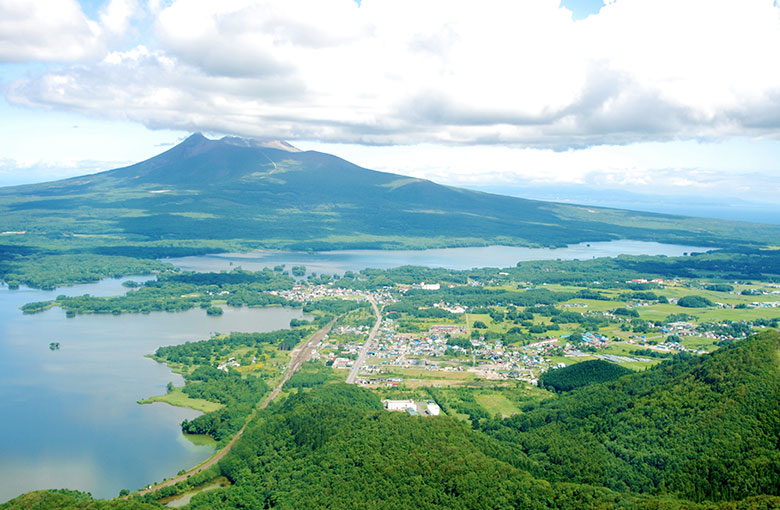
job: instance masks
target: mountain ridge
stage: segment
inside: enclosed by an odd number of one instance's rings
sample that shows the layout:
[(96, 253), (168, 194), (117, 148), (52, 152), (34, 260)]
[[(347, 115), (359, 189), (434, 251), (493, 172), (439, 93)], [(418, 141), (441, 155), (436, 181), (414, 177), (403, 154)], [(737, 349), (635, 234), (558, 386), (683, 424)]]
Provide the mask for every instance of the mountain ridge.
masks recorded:
[(417, 248), (498, 244), (549, 247), (584, 242), (630, 239), (715, 247), (736, 244), (766, 245), (780, 237), (780, 227), (530, 200), (441, 185), (428, 180), (363, 168), (336, 156), (314, 151), (301, 151), (285, 142), (227, 137), (214, 141), (197, 132), (163, 153), (133, 165), (66, 180), (0, 189), (0, 231), (24, 231), (37, 235), (118, 236), (148, 242), (193, 240), (242, 241), (253, 247), (307, 249), (370, 248)]

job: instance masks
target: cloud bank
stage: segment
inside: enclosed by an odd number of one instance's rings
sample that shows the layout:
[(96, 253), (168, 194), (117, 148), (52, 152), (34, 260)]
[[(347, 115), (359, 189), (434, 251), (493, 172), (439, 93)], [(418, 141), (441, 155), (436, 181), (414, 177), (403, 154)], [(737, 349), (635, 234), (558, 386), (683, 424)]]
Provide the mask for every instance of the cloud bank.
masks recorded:
[[(472, 2), (447, 0), (362, 0), (360, 7), (352, 0), (224, 1), (176, 0), (166, 6), (153, 0), (143, 7), (128, 0), (112, 0), (96, 21), (88, 20), (73, 2), (54, 2), (62, 12), (55, 16), (35, 2), (0, 0), (0, 61), (53, 60), (78, 62), (6, 85), (6, 98), (16, 104), (48, 107), (136, 121), (150, 127), (237, 134), (258, 137), (381, 145), (428, 143), (459, 145), (494, 144), (561, 149), (595, 145), (740, 136), (775, 138), (780, 126), (780, 66), (775, 65), (780, 41), (780, 8), (771, 0), (687, 0), (618, 0), (608, 2), (598, 14), (578, 21), (556, 0)], [(140, 13), (153, 25), (153, 36), (129, 49), (116, 43)]]

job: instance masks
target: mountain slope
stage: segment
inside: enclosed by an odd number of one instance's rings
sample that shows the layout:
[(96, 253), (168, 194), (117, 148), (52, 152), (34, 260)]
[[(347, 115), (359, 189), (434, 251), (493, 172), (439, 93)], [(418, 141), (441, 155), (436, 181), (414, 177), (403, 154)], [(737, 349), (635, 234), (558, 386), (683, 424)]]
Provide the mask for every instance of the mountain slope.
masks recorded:
[(439, 185), (429, 181), (364, 169), (339, 158), (314, 151), (301, 152), (282, 142), (263, 143), (235, 138), (211, 140), (197, 134), (160, 155), (128, 167), (62, 181), (0, 189), (0, 231), (25, 231), (30, 235), (58, 236), (64, 233), (94, 236), (112, 236), (136, 241), (243, 240), (254, 246), (318, 249), (353, 247), (417, 247), (498, 244), (546, 246), (624, 238), (705, 245), (768, 244), (780, 237), (780, 227), (565, 205), (489, 194)]
[(506, 420), (486, 426), (491, 435), (515, 447), (507, 455), (533, 474), (554, 481), (569, 481), (603, 486), (623, 492), (672, 494), (695, 501), (737, 500), (760, 494), (780, 496), (780, 336), (777, 331), (767, 331), (704, 356), (666, 362), (646, 372), (626, 376), (615, 382), (586, 386)]

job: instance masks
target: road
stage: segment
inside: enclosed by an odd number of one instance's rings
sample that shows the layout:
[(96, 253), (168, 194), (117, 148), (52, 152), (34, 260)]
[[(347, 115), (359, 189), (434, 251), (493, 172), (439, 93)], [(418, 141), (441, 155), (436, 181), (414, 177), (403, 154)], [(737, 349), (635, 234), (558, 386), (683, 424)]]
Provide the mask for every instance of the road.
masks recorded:
[(357, 358), (346, 380), (346, 384), (355, 384), (358, 373), (365, 362), (368, 353), (373, 343), (375, 337), (381, 324), (382, 319), (381, 314), (374, 299), (370, 297), (367, 298), (372, 306), (377, 319), (375, 324), (370, 333), (368, 338), (361, 349)]
[[(317, 345), (330, 331), (337, 319), (335, 319), (326, 326), (316, 332), (305, 345), (298, 347), (291, 352), (292, 359), (282, 379), (269, 395), (261, 403), (257, 409), (261, 410), (266, 408), (276, 397), (282, 389), (283, 384), (295, 373), (302, 363), (310, 359), (312, 353)], [(185, 480), (190, 476), (207, 469), (219, 462), (232, 448), (243, 433), (247, 425), (251, 420), (251, 416), (244, 425), (224, 448), (217, 452), (203, 463), (181, 475), (140, 491), (136, 494), (143, 495), (177, 483)]]

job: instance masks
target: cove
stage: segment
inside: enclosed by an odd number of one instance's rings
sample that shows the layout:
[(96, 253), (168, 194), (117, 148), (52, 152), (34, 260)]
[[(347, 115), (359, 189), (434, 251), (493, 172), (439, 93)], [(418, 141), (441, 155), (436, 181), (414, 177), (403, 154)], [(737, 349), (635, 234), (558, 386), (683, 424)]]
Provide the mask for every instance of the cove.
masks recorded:
[[(81, 315), (69, 320), (58, 307), (35, 315), (23, 315), (19, 307), (27, 302), (53, 299), (58, 295), (118, 295), (126, 291), (119, 280), (105, 280), (98, 283), (44, 291), (23, 288), (13, 291), (0, 286), (0, 458), (0, 503), (24, 492), (48, 488), (68, 488), (91, 492), (96, 497), (111, 498), (124, 488), (132, 490), (173, 475), (181, 469), (198, 464), (213, 453), (212, 447), (194, 445), (181, 434), (179, 422), (199, 415), (195, 411), (161, 404), (137, 405), (139, 399), (163, 393), (169, 380), (179, 387), (184, 381), (163, 365), (144, 357), (161, 346), (208, 338), (212, 332), (249, 331), (269, 331), (288, 327), (290, 319), (303, 317), (301, 310), (285, 308), (226, 308), (223, 316), (209, 317), (200, 308), (177, 313), (155, 312), (149, 314)], [(61, 342), (60, 351), (50, 351), (49, 342)]]

